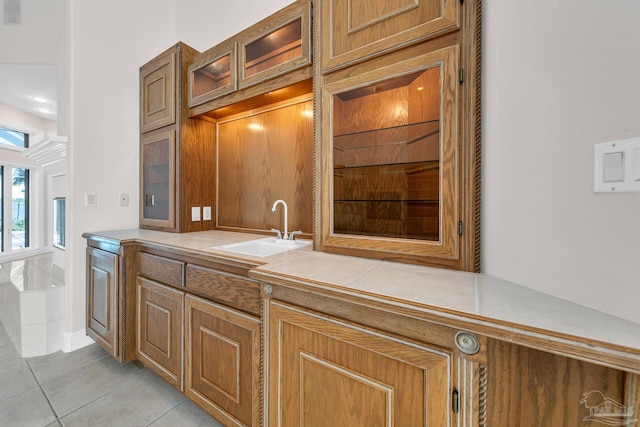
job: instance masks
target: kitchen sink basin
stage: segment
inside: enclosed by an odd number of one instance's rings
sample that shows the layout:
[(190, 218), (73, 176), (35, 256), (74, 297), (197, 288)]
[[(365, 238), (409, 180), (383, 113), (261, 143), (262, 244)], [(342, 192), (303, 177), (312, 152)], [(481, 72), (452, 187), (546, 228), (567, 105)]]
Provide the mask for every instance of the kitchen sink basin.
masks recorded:
[(312, 240), (288, 240), (278, 239), (274, 237), (260, 239), (236, 243), (213, 247), (213, 249), (218, 249), (231, 252), (261, 257), (269, 256), (295, 249), (301, 248), (312, 244)]

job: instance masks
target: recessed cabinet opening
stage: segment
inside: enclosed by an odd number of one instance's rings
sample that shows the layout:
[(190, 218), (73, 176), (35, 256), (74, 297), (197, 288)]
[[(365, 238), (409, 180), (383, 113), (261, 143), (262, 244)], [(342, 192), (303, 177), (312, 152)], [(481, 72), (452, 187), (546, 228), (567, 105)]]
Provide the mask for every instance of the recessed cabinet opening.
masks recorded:
[(439, 65), (429, 69), (394, 78), (349, 91), (333, 95), (333, 233), (438, 241), (440, 237), (440, 172), (441, 166), (440, 79), (441, 71)]
[(302, 18), (299, 18), (284, 26), (244, 46), (244, 77), (246, 78), (273, 67), (285, 63), (302, 55)]
[(216, 91), (226, 87), (231, 87), (233, 84), (231, 73), (232, 55), (229, 53), (193, 71), (191, 77), (192, 79), (191, 98), (197, 98)]

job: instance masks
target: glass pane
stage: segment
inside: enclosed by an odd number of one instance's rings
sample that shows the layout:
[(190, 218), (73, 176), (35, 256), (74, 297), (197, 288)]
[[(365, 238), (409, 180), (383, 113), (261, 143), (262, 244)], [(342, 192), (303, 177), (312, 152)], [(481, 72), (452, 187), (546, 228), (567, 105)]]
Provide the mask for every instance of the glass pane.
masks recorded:
[(299, 57), (302, 55), (302, 18), (300, 18), (246, 45), (244, 49), (245, 66), (244, 73), (244, 77), (249, 77), (260, 72)]
[(29, 246), (28, 235), (28, 224), (29, 220), (28, 216), (29, 208), (28, 194), (29, 182), (29, 170), (22, 168), (13, 168), (12, 177), (12, 248), (25, 248)]
[(440, 67), (430, 69), (391, 79), (333, 96), (334, 133), (333, 138), (333, 229), (335, 233), (366, 235), (437, 241), (440, 237), (439, 220), (440, 214)]
[(65, 198), (55, 198), (53, 205), (53, 245), (58, 247), (65, 248), (65, 236), (66, 224), (65, 220), (66, 200)]
[(28, 148), (29, 135), (25, 133), (19, 132), (9, 129), (0, 127), (0, 142), (7, 144), (12, 145), (23, 148)]
[(144, 218), (150, 219), (165, 220), (169, 220), (169, 190), (170, 168), (169, 162), (170, 158), (170, 139), (164, 139), (159, 141), (148, 143), (143, 145), (144, 205)]
[(192, 76), (192, 99), (214, 91), (222, 87), (231, 85), (231, 55), (230, 53), (206, 65), (193, 71)]

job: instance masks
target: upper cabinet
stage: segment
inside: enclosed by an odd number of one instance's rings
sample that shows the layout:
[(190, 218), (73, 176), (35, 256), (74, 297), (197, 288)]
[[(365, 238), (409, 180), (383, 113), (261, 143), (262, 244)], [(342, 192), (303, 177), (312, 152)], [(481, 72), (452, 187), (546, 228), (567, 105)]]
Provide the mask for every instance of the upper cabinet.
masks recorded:
[(456, 2), (374, 2), (375, 7), (360, 1), (324, 0), (322, 4), (320, 30), (323, 42), (320, 50), (324, 69), (317, 71), (316, 113), (320, 131), (316, 141), (316, 199), (321, 207), (316, 210), (316, 248), (328, 252), (473, 271), (479, 268), (478, 244), (479, 150), (479, 133), (476, 126), (479, 115), (478, 66), (476, 62), (477, 1), (474, 5), (465, 4), (458, 10)]
[(215, 182), (211, 170), (215, 171), (215, 124), (208, 121), (190, 118), (186, 100), (187, 84), (187, 66), (200, 53), (183, 43), (178, 43), (140, 68), (140, 103), (141, 107), (140, 122), (140, 227), (176, 232), (186, 232), (213, 229), (215, 222), (210, 218), (205, 220), (200, 213), (196, 220), (192, 216), (192, 210), (202, 212), (205, 207), (215, 211)]
[(194, 111), (196, 115), (243, 99), (291, 85), (299, 81), (311, 78), (310, 72), (297, 74), (278, 82), (249, 91), (245, 89), (311, 65), (311, 2), (299, 0), (236, 35), (204, 52), (195, 59), (189, 68), (188, 106), (192, 108), (236, 92), (227, 102), (218, 102), (210, 106), (205, 106)]
[(172, 51), (162, 55), (146, 64), (140, 69), (140, 128), (142, 133), (176, 123), (176, 52)]
[(458, 0), (387, 0), (383, 1), (357, 0), (321, 0), (322, 4), (322, 68), (325, 72), (340, 68), (424, 40), (459, 29), (458, 12)]

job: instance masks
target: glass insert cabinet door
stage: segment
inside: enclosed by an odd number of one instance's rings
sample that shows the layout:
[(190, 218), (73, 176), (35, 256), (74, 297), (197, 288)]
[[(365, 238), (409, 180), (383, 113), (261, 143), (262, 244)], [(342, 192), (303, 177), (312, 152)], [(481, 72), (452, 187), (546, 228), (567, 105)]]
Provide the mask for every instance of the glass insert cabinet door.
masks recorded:
[(175, 130), (148, 135), (142, 139), (141, 148), (142, 168), (141, 179), (141, 224), (149, 226), (156, 226), (164, 228), (170, 228), (175, 227)]
[(456, 68), (457, 48), (453, 46), (396, 64), (326, 85), (323, 89), (322, 109), (324, 120), (328, 117), (330, 126), (323, 125), (322, 167), (324, 191), (322, 198), (322, 250), (344, 253), (354, 250), (367, 252), (367, 256), (378, 258), (392, 258), (397, 254), (412, 256), (455, 257), (457, 248), (457, 193), (456, 189), (457, 109), (457, 87)]

